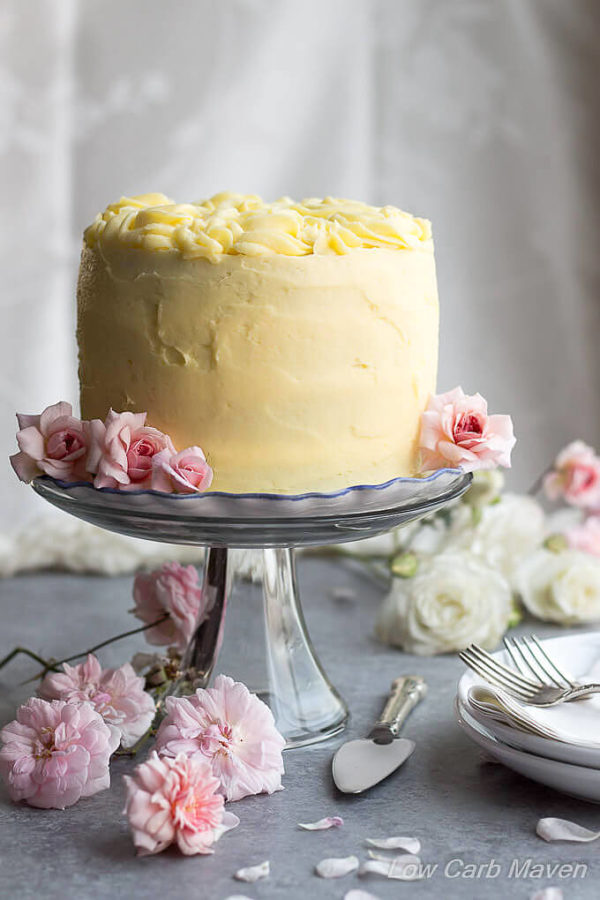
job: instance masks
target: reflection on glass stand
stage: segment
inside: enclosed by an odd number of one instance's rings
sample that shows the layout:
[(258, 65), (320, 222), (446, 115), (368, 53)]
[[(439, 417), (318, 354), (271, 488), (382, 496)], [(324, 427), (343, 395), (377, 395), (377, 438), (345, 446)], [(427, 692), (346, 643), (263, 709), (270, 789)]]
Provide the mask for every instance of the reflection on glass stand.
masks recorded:
[[(55, 506), (107, 530), (155, 541), (207, 546), (203, 588), (207, 611), (183, 656), (184, 675), (172, 691), (178, 696), (208, 685), (221, 654), (227, 665), (226, 673), (244, 682), (268, 703), (289, 748), (327, 739), (342, 730), (348, 718), (347, 706), (328, 679), (312, 647), (302, 613), (295, 572), (293, 547), (339, 543), (373, 536), (433, 512), (461, 495), (468, 487), (471, 476), (448, 469), (428, 479), (397, 479), (381, 490), (348, 489), (335, 495), (307, 495), (294, 504), (289, 498), (272, 495), (207, 495), (191, 498), (148, 491), (120, 492), (97, 490), (88, 484), (68, 485), (43, 476), (32, 483), (35, 491)], [(260, 608), (245, 599), (226, 616), (232, 575), (228, 554), (230, 547), (262, 548), (264, 561), (263, 594)]]

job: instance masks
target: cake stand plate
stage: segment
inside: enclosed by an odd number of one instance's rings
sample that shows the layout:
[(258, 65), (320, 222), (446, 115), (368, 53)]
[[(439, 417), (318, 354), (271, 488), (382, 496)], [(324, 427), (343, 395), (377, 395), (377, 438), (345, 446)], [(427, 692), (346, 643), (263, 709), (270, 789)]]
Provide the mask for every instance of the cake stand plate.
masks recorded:
[(241, 672), (234, 673), (268, 703), (288, 747), (301, 746), (329, 738), (343, 729), (349, 716), (346, 705), (329, 681), (313, 650), (302, 613), (296, 580), (293, 548), (359, 540), (376, 535), (433, 512), (461, 496), (470, 485), (471, 475), (458, 470), (442, 469), (427, 478), (398, 478), (381, 485), (360, 485), (327, 494), (311, 493), (299, 495), (205, 493), (198, 495), (176, 495), (147, 490), (123, 491), (95, 488), (87, 483), (64, 483), (43, 475), (33, 481), (33, 490), (56, 507), (107, 530), (155, 541), (208, 547), (203, 581), (204, 614), (182, 659), (182, 675), (172, 692), (182, 696), (209, 684), (222, 647), (232, 572), (228, 557), (228, 548), (262, 548), (264, 558), (263, 597), (260, 611), (239, 608), (238, 623), (243, 630), (237, 637), (234, 659), (246, 656)]

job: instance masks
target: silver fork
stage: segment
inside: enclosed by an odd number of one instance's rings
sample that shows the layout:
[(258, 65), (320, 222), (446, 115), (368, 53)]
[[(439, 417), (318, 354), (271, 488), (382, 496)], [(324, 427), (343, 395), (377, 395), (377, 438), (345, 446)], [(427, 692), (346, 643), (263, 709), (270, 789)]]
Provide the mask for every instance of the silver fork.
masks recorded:
[(514, 669), (500, 662), (480, 647), (474, 644), (459, 654), (464, 663), (490, 683), (500, 687), (517, 700), (527, 704), (542, 707), (548, 707), (575, 700), (583, 699), (595, 693), (600, 693), (600, 684), (596, 683), (583, 684), (570, 680), (556, 665), (546, 652), (535, 635), (519, 639), (513, 638), (505, 638), (505, 647), (515, 667)]

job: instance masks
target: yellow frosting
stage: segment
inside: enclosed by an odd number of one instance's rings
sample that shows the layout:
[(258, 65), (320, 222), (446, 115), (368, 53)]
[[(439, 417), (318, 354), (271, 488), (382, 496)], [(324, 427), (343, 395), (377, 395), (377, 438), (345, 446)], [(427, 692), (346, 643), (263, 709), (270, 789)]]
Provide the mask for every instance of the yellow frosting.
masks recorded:
[(434, 259), (428, 226), (408, 216), (402, 238), (403, 213), (388, 207), (378, 210), (348, 201), (282, 201), (267, 208), (256, 198), (228, 194), (204, 203), (173, 207), (159, 194), (112, 205), (86, 233), (78, 290), (78, 330), (82, 415), (104, 418), (109, 408), (147, 411), (149, 423), (169, 433), (178, 449), (194, 444), (202, 446), (215, 473), (214, 490), (295, 492), (335, 489), (357, 483), (379, 483), (401, 474), (414, 474), (420, 414), (436, 384), (438, 309)]
[(297, 202), (286, 197), (267, 205), (257, 196), (221, 192), (210, 199), (195, 203), (177, 204), (164, 195), (152, 193), (133, 197), (123, 197), (100, 214), (84, 233), (89, 247), (100, 245), (104, 249), (118, 244), (153, 251), (177, 250), (186, 258), (205, 258), (215, 263), (225, 254), (253, 256), (276, 254), (292, 256), (344, 254), (356, 248), (377, 248), (433, 250), (430, 223), (391, 206), (378, 208), (356, 201), (328, 197), (324, 199), (307, 199)]

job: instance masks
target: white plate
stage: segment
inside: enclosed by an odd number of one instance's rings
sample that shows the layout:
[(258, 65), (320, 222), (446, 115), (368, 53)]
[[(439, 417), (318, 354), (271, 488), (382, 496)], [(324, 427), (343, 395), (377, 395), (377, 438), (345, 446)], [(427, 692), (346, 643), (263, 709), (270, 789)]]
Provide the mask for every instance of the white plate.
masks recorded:
[(490, 734), (465, 711), (457, 702), (455, 708), (458, 723), (467, 737), (492, 757), (512, 770), (532, 780), (574, 797), (596, 803), (600, 803), (600, 773), (598, 769), (570, 764), (534, 755), (505, 745)]
[[(476, 684), (485, 684), (484, 680), (468, 669), (459, 681), (457, 695), (461, 708), (490, 734), (511, 747), (554, 760), (600, 769), (600, 751), (599, 747), (585, 746), (584, 740), (578, 744), (563, 742), (531, 734), (495, 721), (470, 706), (467, 699), (469, 689)], [(600, 660), (600, 632), (589, 632), (562, 636), (545, 640), (543, 644), (551, 658), (562, 668), (577, 678), (586, 675)], [(588, 701), (566, 704), (558, 708), (539, 711), (542, 715), (555, 718), (558, 712), (562, 719), (567, 716), (571, 729), (580, 731), (584, 735), (588, 732), (595, 735), (597, 742), (600, 735), (600, 696)], [(512, 664), (505, 651), (493, 655), (508, 665)]]
[(600, 750), (547, 739), (497, 722), (483, 714), (472, 706), (466, 707), (459, 702), (460, 712), (466, 714), (492, 736), (510, 747), (550, 759), (600, 770)]

